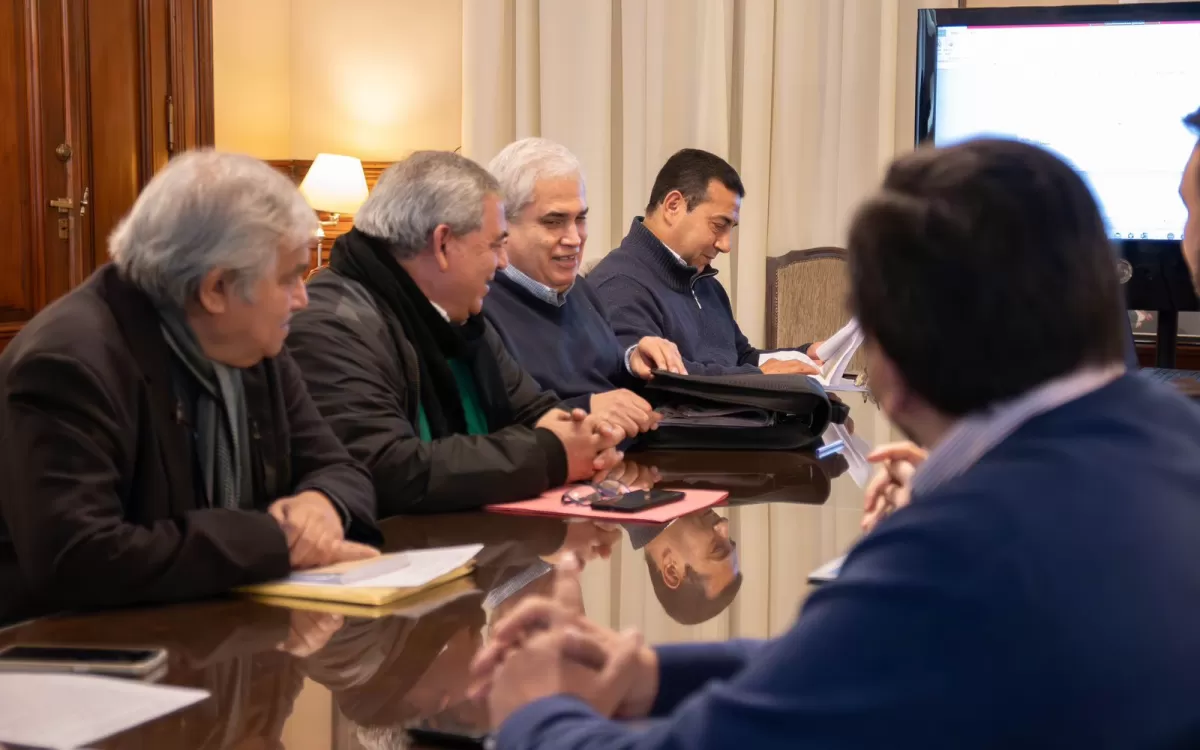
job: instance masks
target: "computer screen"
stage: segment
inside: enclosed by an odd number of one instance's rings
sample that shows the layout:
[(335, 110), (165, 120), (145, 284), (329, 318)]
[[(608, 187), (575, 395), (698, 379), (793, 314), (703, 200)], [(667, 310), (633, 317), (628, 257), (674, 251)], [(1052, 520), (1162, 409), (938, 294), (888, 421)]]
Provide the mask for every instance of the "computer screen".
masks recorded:
[(1200, 3), (1158, 5), (922, 11), (922, 53), (918, 65), (918, 139), (946, 145), (977, 136), (1011, 137), (1038, 143), (1065, 157), (1088, 181), (1102, 207), (1113, 239), (1179, 241), (1187, 217), (1178, 192), (1182, 170), (1196, 142), (1180, 120), (1200, 105)]

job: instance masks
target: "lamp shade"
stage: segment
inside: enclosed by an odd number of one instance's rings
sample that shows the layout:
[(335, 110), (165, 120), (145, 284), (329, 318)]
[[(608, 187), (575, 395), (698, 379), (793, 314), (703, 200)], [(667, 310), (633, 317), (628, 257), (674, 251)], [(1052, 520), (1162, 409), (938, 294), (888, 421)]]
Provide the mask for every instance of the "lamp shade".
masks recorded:
[(352, 215), (361, 207), (369, 194), (361, 161), (357, 158), (339, 155), (320, 153), (313, 162), (298, 189), (313, 209), (333, 213)]

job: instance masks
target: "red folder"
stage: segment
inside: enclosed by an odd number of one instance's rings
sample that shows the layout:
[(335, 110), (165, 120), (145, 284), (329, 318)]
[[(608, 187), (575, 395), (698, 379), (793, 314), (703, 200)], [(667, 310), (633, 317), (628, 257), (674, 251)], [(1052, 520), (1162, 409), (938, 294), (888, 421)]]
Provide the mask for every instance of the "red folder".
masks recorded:
[(594, 510), (587, 506), (563, 503), (561, 499), (567, 488), (558, 488), (545, 493), (537, 499), (485, 506), (484, 510), (495, 513), (529, 515), (540, 515), (626, 522), (666, 523), (681, 517), (719, 504), (728, 497), (728, 492), (708, 490), (687, 490), (683, 499), (641, 511), (629, 513)]

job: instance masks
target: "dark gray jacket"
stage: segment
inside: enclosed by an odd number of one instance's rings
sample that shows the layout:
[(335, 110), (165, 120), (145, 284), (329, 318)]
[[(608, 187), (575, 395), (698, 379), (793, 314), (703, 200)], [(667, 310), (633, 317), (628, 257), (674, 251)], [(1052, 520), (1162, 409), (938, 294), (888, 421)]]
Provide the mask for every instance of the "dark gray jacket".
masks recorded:
[(562, 405), (555, 393), (542, 390), (508, 353), (489, 322), (486, 341), (495, 355), (510, 399), (514, 424), (495, 426), (487, 436), (457, 435), (424, 443), (418, 432), (419, 371), (415, 348), (405, 339), (399, 322), (389, 310), (382, 309), (364, 285), (324, 268), (308, 283), (309, 306), (292, 318), (288, 346), (302, 372), (313, 401), (352, 455), (367, 466), (374, 480), (380, 517), (411, 513), (431, 513), (475, 509), (482, 505), (530, 498), (567, 481), (567, 458), (562, 444), (552, 432), (533, 426), (547, 411)]

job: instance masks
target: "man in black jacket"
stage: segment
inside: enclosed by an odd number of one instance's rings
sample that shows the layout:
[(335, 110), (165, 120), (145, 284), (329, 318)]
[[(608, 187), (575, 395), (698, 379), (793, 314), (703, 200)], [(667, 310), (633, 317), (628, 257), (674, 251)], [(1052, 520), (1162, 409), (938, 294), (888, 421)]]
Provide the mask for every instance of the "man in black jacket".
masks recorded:
[(557, 395), (543, 390), (511, 357), (493, 327), (479, 314), (495, 271), (506, 266), (504, 209), (496, 180), (475, 162), (449, 152), (419, 152), (388, 168), (355, 218), (355, 228), (335, 241), (329, 267), (309, 283), (310, 307), (296, 317), (289, 342), (315, 403), (353, 455), (365, 463), (373, 475), (381, 516), (473, 509), (487, 504), (528, 498), (570, 480), (587, 479), (620, 459), (614, 448), (625, 434), (599, 418), (562, 410)]
[(382, 541), (374, 525), (374, 498), (368, 474), (344, 450), (309, 400), (295, 364), (283, 349), (289, 316), (306, 303), (303, 278), (316, 221), (291, 182), (261, 161), (238, 155), (197, 152), (175, 158), (152, 180), (109, 241), (114, 262), (37, 315), (0, 355), (0, 548), (0, 624), (59, 610), (184, 600), (217, 594), (236, 586), (286, 576), (290, 570), (375, 555), (374, 549), (345, 540)]

